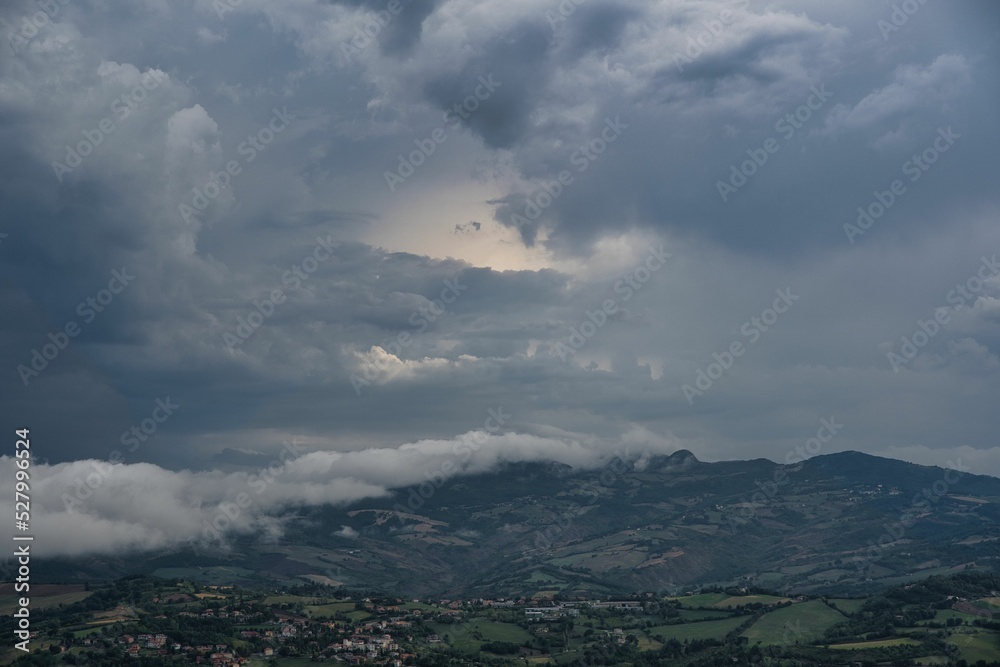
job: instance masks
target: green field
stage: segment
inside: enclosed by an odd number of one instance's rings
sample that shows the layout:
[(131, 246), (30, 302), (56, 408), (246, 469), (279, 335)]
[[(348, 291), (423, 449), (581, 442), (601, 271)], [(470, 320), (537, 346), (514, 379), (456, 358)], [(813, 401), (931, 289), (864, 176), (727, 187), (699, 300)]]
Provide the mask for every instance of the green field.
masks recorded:
[(304, 608), (307, 615), (311, 617), (322, 617), (324, 616), (331, 617), (338, 613), (351, 612), (355, 610), (355, 602), (340, 602), (322, 605), (308, 605)]
[(668, 598), (677, 601), (684, 607), (690, 608), (707, 607), (714, 607), (721, 601), (729, 599), (731, 596), (721, 593), (707, 593), (697, 595), (675, 598)]
[(585, 653), (580, 650), (569, 650), (554, 656), (554, 660), (557, 665), (562, 665), (570, 663), (576, 660), (583, 660), (585, 657)]
[(961, 657), (967, 661), (970, 665), (981, 660), (992, 663), (1000, 660), (1000, 635), (994, 632), (978, 632), (970, 634), (956, 634), (949, 637), (948, 641), (958, 647), (961, 653)]
[(687, 622), (693, 622), (707, 620), (715, 620), (725, 618), (729, 618), (731, 614), (729, 612), (718, 610), (696, 610), (680, 609), (679, 614), (680, 618)]
[(353, 622), (357, 622), (365, 620), (373, 616), (368, 611), (359, 610), (347, 612), (346, 616)]
[(498, 641), (518, 643), (523, 643), (531, 638), (531, 634), (519, 626), (509, 623), (497, 622), (485, 620), (474, 620), (469, 622), (472, 631), (477, 631), (481, 633), (486, 641)]
[(925, 626), (931, 623), (944, 623), (952, 619), (957, 619), (971, 624), (974, 620), (978, 618), (975, 614), (971, 614), (951, 609), (945, 609), (936, 611), (934, 618), (929, 620), (921, 620), (914, 623), (918, 626)]
[(565, 585), (566, 582), (562, 579), (550, 575), (538, 570), (531, 572), (531, 576), (525, 582), (530, 583), (559, 584)]
[(85, 637), (96, 633), (100, 633), (101, 627), (107, 624), (101, 624), (93, 627), (85, 628), (77, 630), (72, 630), (74, 636), (79, 637)]
[[(435, 633), (443, 638), (447, 635), (451, 646), (457, 650), (469, 652), (478, 652), (482, 643), (492, 641), (509, 642), (521, 645), (532, 639), (532, 634), (515, 624), (491, 621), (484, 619), (476, 619), (462, 624), (428, 623), (433, 628)], [(476, 633), (481, 636), (481, 640), (476, 638)]]
[[(30, 596), (30, 609), (35, 610), (45, 609), (57, 607), (61, 604), (68, 605), (82, 600), (91, 595), (91, 592), (80, 591), (47, 596)], [(0, 597), (0, 612), (4, 615), (9, 615), (18, 609), (18, 599), (22, 596), (14, 595), (5, 595)]]
[(806, 643), (813, 641), (821, 636), (830, 627), (845, 620), (845, 616), (817, 600), (792, 605), (766, 614), (743, 633), (751, 644), (759, 642), (763, 645)]
[(863, 598), (861, 599), (855, 599), (839, 598), (837, 599), (830, 599), (829, 602), (835, 606), (839, 610), (849, 615), (858, 612), (867, 600)]
[(692, 640), (697, 639), (715, 639), (722, 640), (728, 633), (736, 628), (747, 619), (743, 616), (718, 620), (655, 627), (645, 631), (651, 636), (662, 636), (664, 641), (675, 639), (682, 642), (686, 639)]
[(888, 647), (906, 645), (920, 645), (920, 642), (907, 638), (895, 638), (893, 639), (887, 639), (859, 642), (836, 644), (829, 645), (829, 649), (844, 650), (851, 650)]

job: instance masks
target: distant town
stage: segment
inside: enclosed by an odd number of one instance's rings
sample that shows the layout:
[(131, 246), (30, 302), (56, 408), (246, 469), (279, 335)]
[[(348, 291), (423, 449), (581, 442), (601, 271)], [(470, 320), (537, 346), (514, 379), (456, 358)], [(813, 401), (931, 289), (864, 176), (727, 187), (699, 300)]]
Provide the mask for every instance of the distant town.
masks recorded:
[[(29, 655), (8, 651), (4, 665), (204, 665), (214, 667), (264, 667), (321, 663), (385, 666), (544, 664), (553, 665), (685, 664), (709, 665), (727, 655), (728, 664), (800, 665), (867, 664), (989, 665), (1000, 662), (1000, 576), (968, 572), (907, 584), (868, 598), (788, 597), (747, 586), (700, 590), (673, 596), (646, 593), (607, 599), (514, 598), (406, 599), (308, 584), (282, 589), (256, 589), (134, 575), (103, 586), (41, 586), (35, 602)], [(851, 661), (831, 662), (831, 657), (849, 656)], [(10, 604), (6, 590), (0, 601)]]

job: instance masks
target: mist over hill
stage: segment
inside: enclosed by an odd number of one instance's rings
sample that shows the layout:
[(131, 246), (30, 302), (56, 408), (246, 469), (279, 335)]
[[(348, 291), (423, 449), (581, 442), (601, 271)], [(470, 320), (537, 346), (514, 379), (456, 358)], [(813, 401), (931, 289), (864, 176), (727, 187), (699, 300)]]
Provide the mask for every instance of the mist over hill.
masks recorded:
[(767, 460), (702, 462), (686, 449), (669, 455), (613, 460), (602, 468), (585, 470), (545, 461), (511, 463), (486, 473), (449, 478), (426, 475), (426, 480), (383, 497), (337, 506), (301, 507), (282, 516), (283, 537), (271, 541), (261, 534), (234, 537), (225, 545), (172, 550), (129, 559), (107, 558), (52, 559), (45, 564), (51, 573), (78, 579), (119, 570), (200, 577), (207, 581), (248, 583), (302, 578), (411, 595), (426, 594), (455, 596), (607, 594), (644, 591), (680, 591), (708, 584), (763, 585), (786, 592), (863, 592), (927, 576), (973, 568), (995, 569), (1000, 535), (1000, 479), (953, 469), (923, 466), (854, 452), (821, 455), (788, 466)]

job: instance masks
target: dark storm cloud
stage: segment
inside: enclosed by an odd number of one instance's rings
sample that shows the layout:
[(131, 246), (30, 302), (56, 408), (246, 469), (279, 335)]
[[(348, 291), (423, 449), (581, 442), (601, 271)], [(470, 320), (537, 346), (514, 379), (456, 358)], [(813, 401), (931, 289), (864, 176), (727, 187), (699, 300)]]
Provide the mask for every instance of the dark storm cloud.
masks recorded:
[[(893, 7), (860, 2), (818, 7), (790, 0), (763, 7), (736, 0), (637, 3), (594, 0), (572, 5), (451, 0), (407, 3), (366, 49), (346, 59), (342, 47), (384, 3), (246, 0), (221, 17), (205, 0), (186, 4), (138, 3), (123, 18), (86, 1), (74, 2), (11, 57), (0, 58), (0, 306), (3, 310), (3, 429), (31, 426), (56, 488), (124, 445), (123, 493), (154, 480), (181, 521), (161, 515), (133, 542), (106, 522), (135, 520), (100, 502), (82, 526), (122, 547), (181, 542), (203, 515), (182, 500), (192, 488), (239, 486), (238, 471), (271, 459), (290, 442), (322, 458), (374, 447), (391, 461), (380, 473), (325, 487), (304, 470), (245, 529), (274, 530), (269, 515), (299, 503), (339, 502), (386, 492), (420, 468), (401, 445), (427, 439), (444, 442), (415, 448), (427, 456), (482, 425), (490, 408), (510, 413), (496, 456), (482, 461), (564, 455), (580, 442), (592, 452), (571, 460), (588, 465), (630, 438), (667, 450), (679, 441), (705, 458), (781, 457), (831, 413), (847, 425), (832, 445), (938, 464), (960, 456), (978, 472), (1000, 474), (993, 399), (1000, 388), (1000, 277), (969, 282), (1000, 248), (995, 187), (997, 75), (990, 4), (924, 5), (895, 32), (880, 32)], [(405, 188), (388, 194), (382, 173), (441, 126), (448, 134)], [(889, 359), (943, 305), (951, 318), (897, 373)], [(682, 390), (736, 341), (748, 350), (692, 402)], [(788, 288), (801, 298), (753, 343), (743, 329)], [(441, 116), (490, 76), (502, 84), (459, 123), (446, 125)], [(864, 209), (876, 212), (897, 178), (906, 189), (857, 236), (844, 233)], [(431, 257), (406, 250), (436, 225), (442, 239)], [(241, 168), (228, 185), (207, 196), (206, 185), (232, 160)], [(113, 105), (150, 77), (158, 80), (121, 115)], [(13, 31), (33, 3), (6, 4), (0, 14)], [(482, 215), (486, 198), (499, 224), (517, 227), (530, 252)], [(89, 136), (97, 142), (68, 173), (56, 170)], [(551, 268), (502, 270), (546, 250)], [(262, 133), (277, 108), (291, 119), (281, 133)], [(948, 301), (957, 284), (976, 287), (959, 309)], [(662, 244), (672, 256), (651, 272), (646, 259)], [(476, 243), (493, 244), (496, 260), (471, 260)], [(144, 425), (156, 428), (131, 451), (122, 443)], [(167, 399), (181, 406), (161, 423), (150, 416)], [(189, 216), (178, 209), (198, 191), (206, 204)], [(136, 277), (111, 296), (114, 270)], [(69, 322), (80, 328), (63, 350), (58, 343)], [(55, 503), (52, 530), (69, 528)], [(424, 196), (440, 210), (415, 216)], [(573, 176), (557, 193), (552, 184), (564, 170)], [(106, 300), (90, 319), (87, 298)], [(608, 142), (608, 122), (623, 128)], [(532, 201), (540, 212), (520, 221)]]
[[(399, 57), (405, 55), (420, 39), (423, 21), (441, 4), (441, 0), (398, 0), (400, 9), (390, 13), (388, 0), (327, 0), (326, 4), (362, 9), (374, 17), (383, 11), (382, 22), (386, 24), (378, 32), (379, 45), (382, 52), (388, 55)], [(370, 32), (376, 32), (373, 27)]]
[(527, 129), (527, 118), (545, 88), (549, 74), (538, 64), (547, 62), (546, 54), (551, 44), (551, 29), (535, 19), (513, 26), (509, 32), (492, 39), (477, 56), (464, 63), (460, 71), (443, 76), (432, 77), (425, 85), (425, 94), (445, 112), (470, 96), (482, 77), (496, 80), (499, 90), (488, 97), (460, 122), (479, 136), (492, 148), (508, 148), (518, 140)]
[(589, 51), (606, 52), (619, 47), (628, 23), (642, 17), (641, 10), (629, 4), (585, 3), (564, 19), (559, 11), (546, 15), (557, 31), (564, 25), (571, 35), (567, 43), (568, 52), (577, 57), (584, 57)]
[(404, 56), (411, 51), (415, 44), (420, 40), (423, 21), (440, 5), (440, 1), (430, 0), (410, 0), (396, 20), (389, 25), (380, 41), (380, 46), (386, 54), (398, 57)]

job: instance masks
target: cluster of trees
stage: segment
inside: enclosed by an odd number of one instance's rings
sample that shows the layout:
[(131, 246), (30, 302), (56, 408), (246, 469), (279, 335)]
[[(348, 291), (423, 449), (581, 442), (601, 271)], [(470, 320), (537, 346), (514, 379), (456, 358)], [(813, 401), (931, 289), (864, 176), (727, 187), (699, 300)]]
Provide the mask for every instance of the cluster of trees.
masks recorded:
[(500, 655), (510, 655), (518, 653), (520, 649), (520, 645), (512, 642), (492, 641), (483, 643), (479, 650)]
[[(828, 629), (824, 637), (830, 642), (853, 637), (872, 639), (894, 636), (896, 627), (912, 627), (917, 621), (933, 619), (937, 610), (948, 609), (953, 605), (955, 597), (973, 599), (988, 596), (1000, 588), (1000, 576), (992, 573), (967, 572), (951, 576), (935, 576), (919, 582), (887, 590), (868, 598), (860, 610), (845, 621)], [(986, 628), (997, 623), (984, 614), (984, 618), (976, 619), (975, 624)]]

